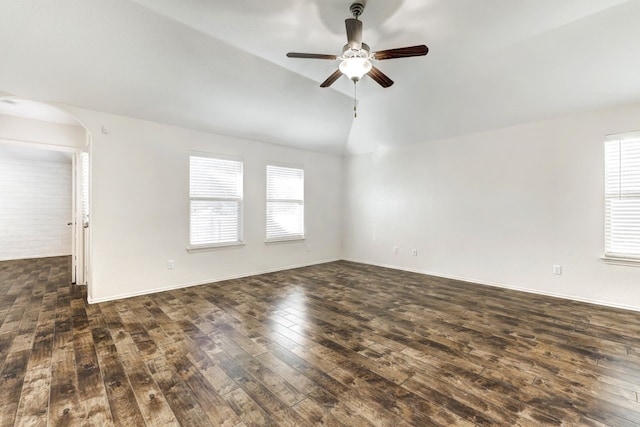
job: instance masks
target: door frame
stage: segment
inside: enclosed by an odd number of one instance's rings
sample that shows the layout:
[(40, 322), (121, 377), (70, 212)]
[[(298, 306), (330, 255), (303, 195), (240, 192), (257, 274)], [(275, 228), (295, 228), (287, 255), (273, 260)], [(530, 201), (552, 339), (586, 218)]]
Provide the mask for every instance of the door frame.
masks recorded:
[(72, 214), (71, 223), (72, 231), (72, 258), (71, 279), (72, 283), (80, 285), (88, 285), (88, 280), (89, 248), (85, 245), (84, 230), (82, 216), (81, 152), (88, 150), (82, 148), (37, 142), (15, 139), (0, 138), (0, 144), (17, 145), (27, 148), (32, 148), (53, 151), (72, 153), (72, 161), (71, 165), (72, 173)]
[(88, 286), (88, 295), (91, 295), (91, 260), (92, 256), (91, 245), (91, 229), (88, 224), (83, 224), (82, 214), (81, 153), (86, 151), (89, 156), (89, 174), (88, 185), (89, 219), (91, 218), (92, 187), (91, 182), (91, 166), (92, 160), (91, 155), (92, 133), (88, 126), (74, 113), (70, 111), (65, 107), (48, 102), (44, 102), (33, 99), (24, 98), (0, 92), (0, 100), (27, 100), (52, 107), (74, 118), (85, 131), (85, 138), (84, 145), (80, 147), (71, 145), (67, 146), (46, 142), (46, 139), (38, 141), (4, 138), (0, 138), (0, 143), (20, 144), (26, 147), (40, 148), (74, 153), (72, 163), (72, 215), (72, 281), (77, 284)]

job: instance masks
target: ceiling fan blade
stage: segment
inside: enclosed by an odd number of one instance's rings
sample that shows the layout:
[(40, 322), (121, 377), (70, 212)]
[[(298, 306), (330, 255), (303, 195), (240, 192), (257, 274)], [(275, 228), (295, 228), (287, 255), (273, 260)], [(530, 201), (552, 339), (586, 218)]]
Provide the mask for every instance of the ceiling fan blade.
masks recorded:
[(428, 47), (425, 45), (418, 45), (416, 46), (406, 47), (386, 50), (374, 52), (374, 59), (379, 60), (391, 59), (398, 58), (418, 56), (425, 56), (428, 52)]
[(351, 49), (358, 50), (362, 48), (362, 21), (357, 19), (351, 18), (345, 20), (346, 30), (348, 42), (348, 45)]
[(331, 86), (338, 78), (342, 76), (342, 72), (338, 69), (332, 74), (323, 82), (321, 83), (320, 87), (324, 88), (327, 87)]
[(303, 53), (294, 52), (290, 52), (285, 55), (290, 58), (300, 58), (313, 59), (317, 59), (336, 60), (338, 56), (334, 55), (326, 54)]
[(387, 76), (384, 73), (374, 66), (372, 66), (371, 70), (367, 73), (370, 77), (384, 88), (390, 87), (390, 86), (394, 84), (394, 82)]

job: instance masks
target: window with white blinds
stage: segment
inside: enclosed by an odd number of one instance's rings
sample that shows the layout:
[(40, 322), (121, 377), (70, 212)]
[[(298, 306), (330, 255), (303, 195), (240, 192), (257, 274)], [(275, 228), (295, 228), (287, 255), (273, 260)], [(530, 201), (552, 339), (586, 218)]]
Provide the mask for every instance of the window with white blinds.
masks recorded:
[(266, 170), (267, 176), (266, 235), (267, 242), (289, 240), (304, 239), (304, 169), (267, 165)]
[(241, 161), (210, 157), (190, 156), (190, 247), (220, 246), (238, 244), (242, 242), (242, 227), (243, 165)]
[(640, 132), (608, 136), (605, 145), (605, 257), (631, 259), (640, 260)]

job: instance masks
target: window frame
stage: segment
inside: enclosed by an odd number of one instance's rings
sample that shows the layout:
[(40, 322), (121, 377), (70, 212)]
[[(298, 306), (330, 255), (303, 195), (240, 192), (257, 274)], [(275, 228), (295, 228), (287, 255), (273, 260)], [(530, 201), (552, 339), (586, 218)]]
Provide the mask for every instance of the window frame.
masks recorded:
[[(633, 266), (640, 266), (640, 253), (618, 252), (612, 251), (610, 246), (611, 226), (612, 221), (609, 203), (610, 200), (636, 200), (640, 201), (640, 193), (636, 194), (630, 193), (623, 196), (622, 185), (622, 176), (625, 175), (623, 170), (622, 145), (626, 140), (640, 141), (640, 131), (607, 135), (603, 144), (604, 152), (604, 212), (604, 254), (601, 259), (606, 263)], [(612, 184), (615, 188), (615, 182), (610, 182), (609, 164), (607, 150), (608, 145), (618, 143), (618, 149), (617, 154), (619, 163), (617, 183), (618, 189), (617, 195), (609, 191)], [(640, 223), (640, 209), (638, 209), (637, 218), (633, 215), (636, 222)], [(638, 237), (636, 245), (640, 247), (640, 237)], [(640, 176), (640, 165), (636, 165), (639, 169), (636, 174)]]
[[(243, 159), (240, 157), (204, 152), (191, 152), (188, 159), (189, 163), (189, 232), (187, 250), (189, 252), (196, 252), (230, 248), (244, 245), (244, 180), (245, 176)], [(237, 240), (226, 242), (215, 242), (196, 244), (191, 244), (191, 235), (193, 226), (191, 215), (191, 205), (193, 201), (207, 201), (238, 202), (238, 223), (237, 221), (238, 231)], [(191, 158), (201, 158), (238, 162), (241, 168), (240, 189), (240, 197), (196, 196), (191, 196), (191, 189), (192, 184), (191, 177)]]
[[(265, 243), (268, 244), (294, 242), (304, 241), (306, 238), (306, 226), (305, 203), (305, 169), (303, 165), (286, 164), (274, 162), (268, 162), (265, 167)], [(300, 205), (302, 209), (302, 227), (301, 234), (292, 234), (288, 236), (269, 237), (268, 219), (268, 207), (270, 202), (288, 203)], [(288, 169), (298, 170), (302, 172), (302, 199), (269, 199), (269, 167)]]

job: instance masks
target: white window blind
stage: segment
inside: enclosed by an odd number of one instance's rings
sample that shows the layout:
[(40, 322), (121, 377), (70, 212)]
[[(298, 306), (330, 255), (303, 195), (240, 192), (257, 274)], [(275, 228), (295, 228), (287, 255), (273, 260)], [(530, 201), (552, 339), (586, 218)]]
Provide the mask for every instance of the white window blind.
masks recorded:
[(627, 258), (640, 259), (640, 133), (631, 133), (611, 136), (605, 141), (605, 256), (616, 258)]
[(241, 233), (243, 182), (243, 163), (240, 161), (209, 157), (190, 156), (190, 246), (207, 246), (228, 245), (241, 243), (242, 237)]
[(266, 241), (296, 240), (304, 238), (304, 169), (267, 165)]

